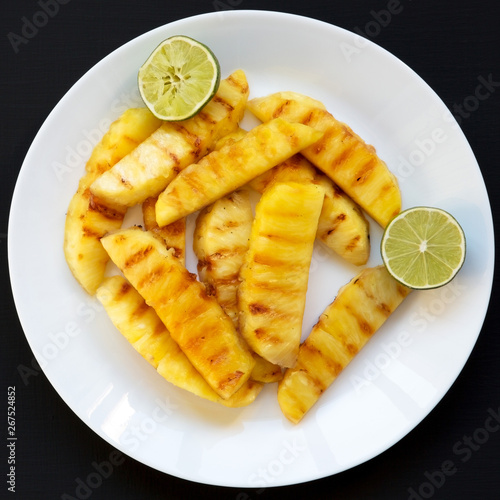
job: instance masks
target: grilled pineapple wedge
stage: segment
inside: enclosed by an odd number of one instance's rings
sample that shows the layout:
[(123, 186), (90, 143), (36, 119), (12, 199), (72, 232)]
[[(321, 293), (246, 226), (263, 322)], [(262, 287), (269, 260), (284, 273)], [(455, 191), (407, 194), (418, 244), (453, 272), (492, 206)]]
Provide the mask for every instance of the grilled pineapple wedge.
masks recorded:
[(142, 297), (124, 277), (117, 275), (104, 279), (96, 294), (97, 299), (101, 302), (112, 322), (120, 333), (126, 338), (138, 353), (156, 369), (159, 374), (169, 382), (198, 396), (221, 404), (230, 407), (238, 407), (245, 406), (253, 402), (264, 385), (249, 380), (232, 396), (226, 400), (220, 397), (207, 383), (194, 367), (170, 335), (168, 331), (152, 307), (148, 306)]
[(144, 140), (160, 126), (160, 122), (147, 108), (131, 108), (123, 113), (111, 126), (94, 149), (86, 165), (86, 172), (80, 180), (77, 191), (70, 202), (66, 216), (63, 247), (67, 263), (74, 277), (89, 294), (93, 295), (103, 278), (106, 265), (109, 259), (100, 242), (100, 238), (108, 232), (120, 228), (126, 211), (125, 207), (108, 203), (92, 195), (89, 188), (94, 181)]
[[(366, 263), (370, 254), (369, 223), (358, 205), (326, 176), (317, 173), (316, 168), (300, 153), (295, 155), (250, 181), (248, 185), (261, 194), (271, 183), (291, 181), (302, 182), (316, 182), (325, 188), (325, 198), (318, 225), (317, 239), (349, 262), (358, 266)], [(237, 130), (219, 140), (215, 145), (215, 150), (242, 138), (247, 132), (239, 127)]]
[(156, 221), (155, 208), (157, 197), (151, 197), (142, 202), (142, 210), (144, 226), (146, 230), (150, 232), (166, 245), (167, 249), (172, 248), (175, 256), (179, 259), (182, 264), (185, 264), (186, 248), (186, 219), (182, 218), (169, 225), (160, 228)]
[(258, 203), (250, 239), (249, 249), (240, 272), (241, 282), (238, 296), (240, 312), (240, 332), (254, 351), (268, 361), (283, 367), (293, 366), (296, 360), (302, 332), (302, 325), (310, 265), (319, 216), (323, 205), (324, 191), (319, 185), (289, 182), (272, 184), (264, 193)]
[(308, 160), (299, 153), (286, 160), (272, 169), (265, 172), (256, 178), (249, 182), (249, 186), (253, 189), (262, 194), (272, 183), (281, 182), (293, 182), (310, 183), (315, 181), (316, 170)]
[(109, 130), (105, 133), (100, 141), (94, 148), (85, 168), (87, 172), (96, 174), (96, 178), (100, 175), (107, 171), (128, 154), (155, 131), (163, 123), (148, 110), (150, 109), (140, 107), (127, 109), (110, 126)]
[[(208, 295), (213, 295), (237, 328), (239, 323), (239, 312), (237, 300), (237, 295), (240, 282), (239, 275), (240, 269), (247, 251), (253, 220), (253, 212), (248, 190), (240, 189), (220, 199), (199, 213), (196, 221), (193, 238), (193, 248), (198, 260), (197, 266), (199, 278), (205, 284)], [(267, 383), (279, 381), (282, 376), (281, 368), (265, 360), (253, 352), (256, 363), (250, 376), (252, 380)]]
[(249, 88), (244, 71), (237, 70), (221, 82), (218, 91), (209, 103), (195, 117), (179, 122), (165, 122), (143, 143), (92, 184), (91, 191), (97, 196), (105, 200), (127, 206), (131, 206), (141, 203), (149, 197), (156, 196), (163, 190), (179, 171), (203, 157), (216, 140), (235, 129), (243, 116), (249, 93)]
[(311, 183), (317, 183), (325, 189), (325, 196), (318, 224), (316, 238), (347, 261), (358, 266), (366, 263), (370, 254), (369, 223), (359, 207), (326, 176), (318, 174), (310, 162), (299, 153), (284, 162), (254, 179), (249, 184), (252, 188), (262, 193), (272, 183), (289, 181)]
[(237, 292), (239, 285), (239, 272), (247, 250), (253, 219), (253, 213), (248, 190), (240, 189), (220, 199), (200, 212), (196, 220), (193, 238), (193, 248), (198, 260), (197, 268), (200, 280), (206, 285), (207, 293), (214, 296), (223, 309), (237, 327), (238, 323), (238, 315)]
[(317, 229), (316, 238), (347, 261), (358, 266), (366, 264), (369, 258), (371, 249), (369, 231), (369, 223), (359, 206), (326, 176), (318, 174), (314, 180), (325, 189), (325, 197)]
[(179, 261), (170, 250), (149, 232), (136, 228), (130, 228), (111, 233), (100, 240), (113, 261), (132, 285), (143, 297), (148, 305), (153, 307), (173, 338), (197, 370), (220, 397), (226, 399), (233, 395), (248, 379), (255, 364), (254, 360), (246, 345), (242, 342), (231, 321), (214, 298), (207, 295), (203, 286)]
[(296, 365), (292, 368), (287, 369), (278, 389), (278, 401), (284, 415), (293, 423), (298, 423), (336, 378), (339, 374), (400, 304), (410, 291), (391, 277), (383, 265), (372, 268), (366, 268), (341, 289), (335, 299), (325, 310), (307, 338), (300, 347)]
[(224, 146), (232, 144), (237, 141), (243, 138), (248, 132), (239, 126), (235, 130), (225, 135), (215, 142), (212, 148), (212, 151), (219, 150)]
[(383, 227), (401, 210), (401, 195), (396, 178), (390, 171), (387, 166), (377, 155), (374, 147), (366, 143), (345, 124), (335, 119), (323, 106), (319, 106), (308, 97), (292, 92), (280, 92), (264, 97), (249, 100), (247, 107), (257, 117), (264, 122), (279, 117), (295, 122), (304, 123), (323, 132), (323, 137), (315, 144), (303, 150), (302, 154), (327, 175), (369, 215)]
[(314, 142), (318, 141), (323, 134), (308, 126), (296, 123), (292, 124), (279, 118), (253, 128), (241, 139), (207, 155), (198, 162), (184, 169), (167, 187), (159, 196), (156, 206), (156, 218), (160, 227), (171, 223), (212, 203), (221, 197), (243, 186), (252, 179), (280, 163)]

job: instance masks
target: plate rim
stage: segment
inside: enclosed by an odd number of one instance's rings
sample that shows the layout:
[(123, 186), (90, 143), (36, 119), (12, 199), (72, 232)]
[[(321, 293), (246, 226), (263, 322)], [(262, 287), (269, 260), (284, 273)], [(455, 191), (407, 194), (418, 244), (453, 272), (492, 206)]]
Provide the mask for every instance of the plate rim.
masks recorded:
[[(15, 208), (19, 204), (18, 197), (26, 170), (38, 137), (49, 125), (54, 115), (73, 94), (77, 92), (80, 86), (84, 85), (90, 74), (113, 57), (117, 57), (120, 52), (126, 50), (139, 39), (154, 35), (164, 30), (186, 22), (195, 22), (200, 19), (214, 18), (219, 16), (238, 17), (248, 14), (267, 17), (273, 16), (305, 21), (313, 25), (318, 23), (328, 30), (339, 30), (353, 36), (357, 36), (348, 30), (324, 21), (301, 15), (276, 11), (256, 10), (248, 9), (244, 10), (203, 13), (173, 21), (159, 26), (137, 36), (112, 51), (85, 72), (65, 93), (47, 116), (32, 141), (29, 147), (22, 164), (14, 187), (8, 221), (7, 234), (10, 236), (15, 217)], [(489, 298), (484, 306), (484, 310), (478, 322), (480, 326), (472, 346), (452, 383), (429, 410), (424, 412), (424, 416), (415, 423), (410, 423), (410, 428), (402, 435), (395, 437), (393, 442), (377, 453), (362, 460), (356, 465), (362, 464), (389, 449), (406, 436), (424, 420), (448, 392), (462, 371), (471, 354), (481, 332), (490, 303), (494, 274), (493, 269), (489, 277), (487, 294)], [(388, 57), (411, 73), (413, 78), (418, 78), (420, 85), (424, 85), (427, 91), (432, 93), (438, 100), (442, 102), (440, 98), (427, 82), (420, 77), (413, 69), (390, 52), (372, 41), (367, 39), (368, 44)], [(57, 382), (52, 379), (52, 375), (48, 373), (42, 368), (47, 378), (63, 401), (66, 402), (75, 415), (81, 420), (94, 432), (111, 445), (136, 459), (133, 455), (122, 449), (107, 436), (96, 429), (79, 415), (57, 388)], [(19, 296), (14, 280), (11, 275), (11, 288), (17, 313), (25, 336), (36, 358), (37, 358), (31, 339), (26, 330), (25, 321), (21, 316), (18, 304)], [(191, 481), (222, 486), (241, 487), (248, 487), (248, 483), (226, 484), (219, 482), (208, 483), (186, 475), (181, 475), (159, 469), (151, 462), (148, 466), (166, 473)], [(308, 479), (298, 478), (296, 482), (290, 482), (266, 485), (266, 487), (289, 485), (310, 481), (342, 472), (357, 465), (348, 466), (333, 473), (313, 476)], [(12, 239), (8, 237), (8, 246), (7, 253), (9, 274), (11, 274), (13, 256), (15, 255)], [(493, 230), (493, 222), (490, 202), (482, 173), (476, 160), (476, 165), (484, 186), (487, 198), (486, 202), (489, 209), (489, 223)], [(462, 129), (457, 128), (462, 137), (462, 142), (467, 145), (473, 158), (476, 157)], [(492, 253), (494, 261), (494, 240), (492, 240)]]

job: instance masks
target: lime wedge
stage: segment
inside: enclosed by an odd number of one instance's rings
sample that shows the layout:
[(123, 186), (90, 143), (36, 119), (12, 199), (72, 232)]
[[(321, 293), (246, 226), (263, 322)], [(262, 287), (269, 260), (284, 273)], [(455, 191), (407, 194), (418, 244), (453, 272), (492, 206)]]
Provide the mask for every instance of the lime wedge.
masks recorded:
[(440, 287), (451, 281), (456, 275), (464, 263), (466, 251), (466, 244), (464, 232), (458, 222), (447, 212), (439, 208), (423, 207), (415, 207), (404, 211), (397, 215), (386, 227), (381, 242), (381, 253), (383, 261), (389, 273), (397, 280), (408, 287), (415, 289), (427, 289)]
[(156, 117), (166, 121), (178, 121), (187, 119), (195, 115), (207, 104), (217, 91), (220, 83), (220, 67), (217, 59), (210, 49), (203, 44), (189, 37), (180, 35), (171, 37), (163, 41), (152, 53), (140, 69), (138, 75), (138, 83), (140, 94), (146, 105)]

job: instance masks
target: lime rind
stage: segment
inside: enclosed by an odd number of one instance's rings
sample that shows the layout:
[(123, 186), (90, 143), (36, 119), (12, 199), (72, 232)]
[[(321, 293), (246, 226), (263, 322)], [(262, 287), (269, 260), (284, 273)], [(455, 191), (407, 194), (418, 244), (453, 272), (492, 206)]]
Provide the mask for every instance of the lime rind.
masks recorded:
[(428, 289), (440, 287), (450, 282), (456, 275), (461, 268), (465, 260), (466, 246), (465, 236), (462, 228), (453, 216), (442, 209), (430, 207), (413, 207), (398, 214), (387, 226), (384, 232), (381, 243), (381, 255), (388, 272), (399, 282), (410, 288), (419, 289)]
[(138, 77), (139, 92), (144, 102), (154, 115), (165, 121), (179, 121), (188, 119), (200, 112), (203, 108), (213, 97), (219, 88), (220, 80), (220, 65), (214, 53), (205, 45), (189, 37), (181, 35), (176, 35), (165, 40), (157, 46), (139, 70)]

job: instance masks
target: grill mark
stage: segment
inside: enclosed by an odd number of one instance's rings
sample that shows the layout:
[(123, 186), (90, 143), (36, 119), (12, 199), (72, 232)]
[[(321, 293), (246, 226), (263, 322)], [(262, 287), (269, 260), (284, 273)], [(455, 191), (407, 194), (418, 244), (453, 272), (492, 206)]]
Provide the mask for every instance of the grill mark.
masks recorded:
[(269, 331), (262, 327), (259, 327), (253, 330), (255, 337), (259, 340), (264, 340), (269, 344), (279, 345), (281, 343), (281, 339), (272, 335), (271, 335)]
[(169, 232), (167, 233), (173, 236), (178, 236), (184, 234), (185, 230), (185, 219), (180, 219), (168, 225), (164, 227), (164, 229)]
[(142, 279), (138, 282), (137, 287), (141, 289), (146, 286), (149, 286), (163, 278), (165, 275), (165, 270), (163, 266), (155, 268), (149, 272), (144, 275)]
[(168, 155), (175, 165), (172, 167), (173, 169), (177, 174), (180, 169), (180, 161), (179, 157), (172, 152), (170, 151), (168, 151)]
[(210, 264), (214, 263), (221, 260), (227, 260), (235, 258), (241, 255), (247, 249), (242, 247), (235, 248), (223, 248), (218, 251), (214, 252), (206, 257), (205, 260)]
[(356, 182), (359, 184), (357, 185), (362, 184), (366, 182), (370, 177), (372, 172), (375, 168), (377, 163), (377, 159), (373, 157), (371, 159), (366, 162), (358, 172), (356, 178)]
[(126, 188), (131, 190), (133, 187), (130, 181), (120, 176), (119, 180), (120, 184), (121, 184)]
[(121, 156), (117, 156), (112, 158), (111, 161), (105, 160), (98, 161), (94, 166), (92, 170), (96, 172), (100, 175), (107, 171), (122, 158)]
[(377, 303), (377, 307), (382, 313), (388, 317), (392, 312), (392, 308), (386, 304), (382, 302), (378, 302), (380, 303)]
[[(173, 300), (178, 300), (181, 295), (192, 287), (197, 280), (196, 274), (190, 272), (185, 269), (182, 277), (173, 287), (168, 289), (169, 295)], [(201, 287), (199, 291), (199, 296), (203, 301), (197, 301), (195, 305), (198, 307), (198, 310), (191, 308), (190, 313), (191, 317), (195, 320), (199, 315), (204, 313), (207, 307), (206, 302), (208, 298), (207, 292), (204, 287)]]
[(223, 278), (219, 278), (214, 280), (214, 283), (218, 286), (231, 286), (229, 285), (237, 286), (241, 281), (239, 275), (239, 273), (234, 273), (231, 275), (227, 275)]
[(332, 182), (331, 184), (333, 188), (333, 196), (334, 198), (341, 197), (344, 193), (342, 189), (339, 186)]
[(234, 106), (232, 105), (226, 100), (219, 96), (215, 95), (213, 99), (212, 98), (213, 102), (217, 103), (226, 108), (230, 113), (234, 111)]
[(410, 293), (410, 289), (398, 283), (396, 286), (397, 287), (397, 291), (400, 296), (404, 298), (405, 297)]
[(131, 284), (127, 282), (123, 282), (119, 289), (116, 293), (116, 299), (119, 300), (129, 292), (132, 288)]
[(134, 310), (131, 316), (135, 318), (139, 318), (145, 315), (149, 309), (149, 307), (146, 302), (142, 301), (141, 302)]
[(248, 305), (248, 307), (251, 314), (256, 315), (261, 314), (265, 314), (270, 312), (270, 309), (266, 306), (262, 304), (257, 303), (253, 303)]
[(279, 117), (283, 114), (284, 114), (286, 109), (289, 105), (291, 101), (289, 100), (287, 100), (281, 104), (272, 114), (273, 118), (275, 118)]
[(334, 224), (330, 229), (326, 231), (327, 236), (329, 236), (335, 232), (339, 227), (346, 219), (347, 215), (343, 213), (340, 213), (335, 219), (333, 223)]
[(361, 332), (366, 336), (368, 337), (372, 336), (375, 330), (374, 329), (368, 322), (358, 315), (356, 314), (352, 314), (354, 318), (355, 318), (357, 322)]
[(268, 266), (282, 267), (285, 265), (284, 262), (277, 257), (271, 256), (264, 253), (262, 254), (256, 254), (253, 259), (254, 263), (257, 264)]
[[(300, 347), (304, 351), (308, 351), (311, 358), (318, 357), (324, 361), (328, 369), (329, 374), (335, 377), (343, 370), (343, 365), (339, 362), (329, 357), (324, 355), (322, 351), (317, 347), (306, 342)], [(321, 393), (329, 386), (328, 381), (326, 384), (317, 376), (313, 373), (306, 369), (305, 371), (312, 380)]]
[(225, 80), (229, 83), (234, 87), (235, 87), (243, 94), (249, 91), (249, 87), (247, 83), (245, 83), (242, 85), (240, 81), (234, 78), (234, 75), (231, 75)]
[(205, 290), (207, 296), (214, 296), (216, 295), (216, 291), (215, 287), (212, 283), (206, 282), (205, 284), (204, 282)]
[(196, 157), (202, 154), (202, 150), (203, 138), (187, 129), (187, 128), (179, 124), (175, 124), (174, 126), (176, 130), (182, 137), (185, 141), (189, 143), (192, 149), (191, 154)]
[[(357, 313), (357, 311), (346, 305), (346, 310), (351, 317), (355, 319), (361, 333), (365, 335), (366, 337), (370, 337), (375, 331), (372, 325), (364, 319), (361, 315)], [(361, 282), (361, 287), (363, 291), (369, 300), (373, 302), (373, 298), (369, 296), (366, 292), (366, 290)], [(342, 343), (347, 350), (347, 343), (342, 336)], [(353, 283), (355, 284), (360, 280), (357, 280)]]
[(126, 259), (124, 263), (124, 267), (125, 269), (131, 267), (132, 267), (138, 264), (147, 258), (148, 255), (154, 250), (152, 245), (148, 245), (148, 246), (131, 255)]
[[(197, 116), (204, 122), (210, 126), (210, 128), (217, 124), (217, 121), (208, 114), (206, 112), (200, 111)], [(221, 99), (218, 100), (221, 104), (225, 102)]]
[[(333, 161), (332, 162), (332, 167), (334, 164), (334, 168), (337, 168), (339, 166), (348, 162), (350, 157), (352, 156), (355, 151), (355, 143), (351, 142), (349, 144), (344, 147), (339, 155), (335, 157)], [(344, 145), (344, 141), (342, 141), (343, 146)]]
[(172, 249), (174, 257), (178, 258), (179, 259), (183, 257), (184, 253), (184, 250), (185, 249), (174, 246), (167, 246), (168, 249)]
[(274, 284), (269, 282), (270, 281), (262, 281), (260, 280), (253, 283), (252, 282), (252, 287), (253, 287), (258, 290), (262, 290), (273, 291), (281, 290), (281, 287), (279, 287)]
[(197, 268), (199, 272), (202, 270), (211, 271), (212, 269), (212, 262), (207, 258), (205, 259), (199, 259), (197, 264)]
[(351, 343), (345, 343), (346, 350), (347, 350), (349, 354), (353, 357), (359, 352), (359, 347)]
[(313, 111), (312, 109), (301, 121), (301, 123), (305, 125), (309, 125), (309, 124), (315, 117), (314, 109)]
[(153, 197), (148, 197), (142, 204), (142, 209), (145, 226), (146, 230), (150, 230), (157, 227), (155, 212), (155, 205), (158, 197), (157, 196)]
[(387, 304), (383, 302), (380, 302), (373, 294), (369, 293), (367, 289), (363, 286), (362, 287), (363, 291), (366, 296), (371, 302), (375, 304), (376, 307), (384, 316), (389, 317), (393, 311), (393, 308)]
[(216, 366), (223, 363), (227, 360), (228, 356), (228, 348), (224, 348), (219, 351), (210, 357), (208, 360), (211, 366)]
[(293, 148), (297, 148), (297, 147), (299, 143), (299, 139), (297, 135), (295, 134), (293, 134), (293, 135), (289, 137), (289, 141)]
[(126, 211), (111, 207), (107, 205), (102, 201), (90, 192), (88, 210), (98, 213), (103, 217), (112, 221), (118, 221), (123, 219), (125, 212)]
[(190, 337), (187, 342), (186, 341), (182, 347), (183, 351), (184, 350), (187, 352), (194, 353), (199, 351), (206, 340), (206, 335), (202, 335), (200, 336), (194, 337)]
[(105, 232), (99, 232), (97, 231), (93, 228), (89, 226), (82, 226), (82, 232), (84, 237), (91, 238), (99, 240), (104, 236)]
[(357, 247), (361, 237), (360, 235), (357, 235), (350, 241), (348, 245), (346, 245), (346, 250), (352, 251), (353, 250)]
[(267, 333), (265, 329), (266, 328), (259, 327), (254, 330), (254, 333), (257, 339), (261, 339), (265, 337)]
[(237, 370), (228, 376), (225, 380), (221, 381), (218, 385), (219, 389), (223, 390), (227, 387), (236, 385), (237, 383), (241, 378), (244, 374), (242, 371)]
[(154, 329), (153, 330), (153, 335), (163, 335), (168, 332), (164, 324), (160, 321), (158, 321), (155, 325)]
[(123, 140), (128, 142), (132, 144), (133, 145), (138, 144), (143, 141), (136, 140), (135, 138), (134, 138), (128, 135), (124, 135), (122, 138)]

